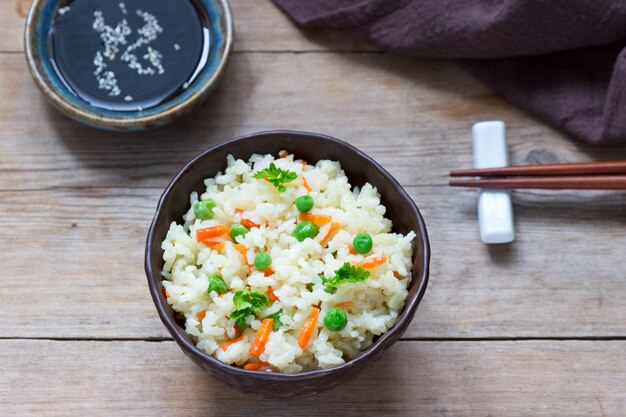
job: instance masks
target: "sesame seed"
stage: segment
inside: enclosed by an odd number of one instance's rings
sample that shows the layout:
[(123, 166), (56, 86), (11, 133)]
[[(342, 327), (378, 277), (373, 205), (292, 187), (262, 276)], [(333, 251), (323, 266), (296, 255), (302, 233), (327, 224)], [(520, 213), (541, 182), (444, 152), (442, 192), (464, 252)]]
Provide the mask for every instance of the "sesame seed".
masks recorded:
[(152, 65), (158, 69), (158, 74), (163, 74), (165, 71), (161, 63), (162, 55), (161, 53), (160, 53), (156, 50), (148, 46), (147, 50), (147, 54), (144, 55), (143, 58), (149, 61)]
[[(92, 26), (95, 32), (98, 33), (104, 46), (104, 51), (97, 51), (93, 61), (95, 68), (94, 74), (98, 82), (98, 87), (103, 90), (108, 91), (110, 96), (119, 96), (121, 92), (115, 73), (110, 70), (105, 70), (107, 66), (106, 61), (112, 62), (116, 60), (121, 49), (125, 49), (118, 58), (123, 62), (127, 63), (127, 66), (141, 76), (152, 76), (166, 73), (162, 61), (163, 55), (157, 50), (148, 45), (159, 37), (163, 30), (155, 16), (142, 10), (137, 10), (136, 14), (144, 20), (144, 25), (136, 30), (137, 39), (129, 44), (129, 36), (134, 32), (125, 18), (114, 26), (106, 24), (102, 11), (96, 10), (93, 15), (94, 19)], [(140, 56), (144, 60), (140, 62), (136, 52), (145, 45), (147, 51)], [(127, 14), (126, 5), (120, 1), (119, 6), (123, 13)], [(127, 101), (134, 100), (131, 96), (127, 95), (123, 98)]]

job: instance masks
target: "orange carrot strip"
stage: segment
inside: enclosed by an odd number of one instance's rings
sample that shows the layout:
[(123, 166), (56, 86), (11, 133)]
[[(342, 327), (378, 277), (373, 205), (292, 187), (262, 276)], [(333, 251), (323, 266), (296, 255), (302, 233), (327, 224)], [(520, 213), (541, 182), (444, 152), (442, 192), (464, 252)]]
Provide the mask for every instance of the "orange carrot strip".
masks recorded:
[(369, 269), (375, 268), (383, 264), (387, 261), (387, 257), (383, 255), (372, 255), (362, 260), (352, 262), (353, 266)]
[(284, 150), (280, 150), (278, 154), (279, 158), (286, 158), (289, 154), (289, 152), (288, 151), (283, 149)]
[(198, 319), (198, 320), (202, 321), (206, 315), (206, 311), (201, 311), (197, 313), (196, 314), (196, 315)]
[(243, 336), (239, 336), (241, 337), (238, 337), (229, 341), (223, 343), (218, 347), (224, 351), (226, 351), (229, 347), (235, 343), (239, 342), (239, 341), (243, 340)]
[(353, 255), (357, 255), (357, 253), (354, 248), (351, 244), (346, 245), (348, 246), (349, 253)]
[(241, 220), (241, 224), (247, 228), (250, 229), (254, 228), (258, 228), (261, 226), (251, 220), (242, 218)]
[(166, 288), (163, 288), (163, 293), (165, 297), (165, 298), (169, 298), (170, 296), (170, 295)]
[(250, 347), (250, 355), (258, 357), (264, 350), (266, 344), (268, 340), (273, 327), (274, 319), (272, 318), (265, 318), (262, 322), (260, 327)]
[(233, 245), (237, 251), (238, 252), (243, 256), (243, 259), (246, 264), (246, 265), (250, 266), (250, 264), (248, 262), (248, 251), (245, 246), (240, 243), (236, 243)]
[(243, 218), (243, 216), (244, 210), (240, 209), (235, 209), (235, 212), (240, 215), (241, 221), (240, 219), (240, 223), (244, 226), (249, 229), (256, 228), (254, 227), (258, 228), (261, 226), (251, 220)]
[(332, 216), (328, 215), (318, 214), (306, 213), (302, 213), (298, 216), (300, 221), (308, 221), (315, 224), (319, 227), (326, 225), (332, 221)]
[(308, 164), (306, 160), (305, 162), (304, 160), (301, 162), (302, 166), (302, 170), (303, 172), (306, 168)]
[(242, 244), (233, 244), (234, 248), (241, 254), (243, 258), (247, 261), (247, 251), (244, 245)]
[(335, 305), (335, 307), (342, 308), (349, 308), (354, 306), (354, 303), (350, 301), (345, 301), (347, 302), (342, 302)]
[(274, 301), (278, 300), (278, 298), (273, 291), (273, 287), (269, 286), (266, 292), (266, 296), (267, 295), (270, 302), (274, 302)]
[(303, 186), (306, 188), (309, 193), (312, 192), (312, 189), (308, 183), (305, 177), (303, 176), (302, 175)]
[(329, 230), (325, 237), (320, 241), (320, 245), (324, 247), (340, 229), (340, 225), (337, 223), (331, 223), (330, 229)]
[(266, 268), (263, 272), (265, 277), (270, 277), (268, 276), (274, 275), (275, 272), (270, 268)]
[(393, 272), (394, 277), (396, 277), (398, 279), (402, 279), (402, 276), (396, 271)]
[(300, 332), (298, 339), (298, 344), (301, 349), (305, 349), (307, 346), (312, 336), (315, 331), (320, 309), (314, 307), (311, 312), (309, 317), (303, 326)]
[(210, 249), (218, 251), (222, 250), (225, 246), (225, 242), (219, 241), (203, 241), (202, 243), (209, 247)]
[(214, 238), (219, 237), (228, 233), (228, 227), (221, 225), (217, 225), (215, 226), (211, 226), (206, 228), (196, 229), (196, 240), (199, 242)]
[(262, 369), (262, 368), (270, 366), (271, 365), (267, 362), (258, 362), (254, 363), (250, 363), (245, 365), (243, 369), (246, 370), (252, 371), (256, 371)]

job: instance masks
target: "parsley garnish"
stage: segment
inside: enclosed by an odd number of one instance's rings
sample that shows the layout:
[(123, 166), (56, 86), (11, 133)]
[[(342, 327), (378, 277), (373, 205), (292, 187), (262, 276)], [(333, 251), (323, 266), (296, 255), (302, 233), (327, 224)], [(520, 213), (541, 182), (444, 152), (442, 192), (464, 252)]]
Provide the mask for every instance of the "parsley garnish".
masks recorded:
[(258, 292), (252, 292), (248, 289), (240, 290), (234, 294), (233, 301), (235, 308), (230, 316), (236, 323), (238, 327), (242, 329), (248, 327), (247, 318), (251, 316), (254, 316), (265, 308), (270, 306), (269, 300), (265, 294)]
[(329, 293), (334, 293), (338, 285), (344, 282), (351, 282), (353, 283), (365, 281), (370, 276), (370, 272), (364, 268), (356, 267), (346, 262), (339, 269), (335, 271), (335, 276), (331, 278), (322, 277), (322, 282), (325, 287), (325, 291)]
[(273, 330), (276, 331), (280, 328), (283, 324), (281, 320), (282, 313), (282, 309), (277, 312), (267, 316), (266, 318), (271, 318), (274, 320), (273, 325)]
[(297, 173), (292, 171), (284, 170), (279, 168), (272, 162), (269, 167), (259, 171), (253, 175), (254, 178), (259, 179), (265, 179), (272, 184), (281, 192), (286, 191), (286, 186), (282, 185), (294, 181), (297, 177)]

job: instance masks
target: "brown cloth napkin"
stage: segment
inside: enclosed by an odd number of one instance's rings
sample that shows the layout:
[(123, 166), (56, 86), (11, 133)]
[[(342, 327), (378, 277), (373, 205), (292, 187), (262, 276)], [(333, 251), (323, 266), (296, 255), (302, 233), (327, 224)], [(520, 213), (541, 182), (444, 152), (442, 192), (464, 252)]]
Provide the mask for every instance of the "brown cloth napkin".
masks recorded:
[(626, 0), (272, 0), (302, 27), (337, 29), (353, 35), (382, 49), (424, 57), (437, 57), (461, 59), (465, 67), (485, 83), (514, 103), (585, 141), (593, 143), (626, 142)]

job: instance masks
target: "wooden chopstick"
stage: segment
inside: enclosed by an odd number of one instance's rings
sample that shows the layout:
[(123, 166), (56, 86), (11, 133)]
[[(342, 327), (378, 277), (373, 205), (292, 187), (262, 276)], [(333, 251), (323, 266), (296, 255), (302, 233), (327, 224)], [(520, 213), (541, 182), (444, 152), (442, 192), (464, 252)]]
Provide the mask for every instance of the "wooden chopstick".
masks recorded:
[(460, 180), (453, 180), (449, 182), (449, 186), (480, 188), (519, 189), (568, 189), (591, 190), (626, 190), (626, 175), (590, 175), (588, 176), (578, 175), (576, 176), (556, 176), (534, 177), (491, 178), (472, 179)]
[(626, 174), (626, 161), (609, 161), (605, 162), (591, 162), (560, 164), (533, 165), (523, 166), (516, 166), (496, 168), (478, 169), (469, 169), (455, 170), (450, 172), (450, 176), (454, 177), (471, 176), (489, 177), (504, 176), (532, 176), (555, 175), (581, 175), (618, 174)]

